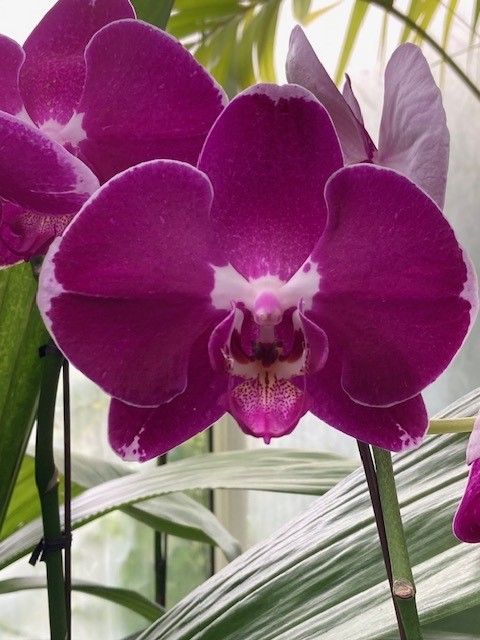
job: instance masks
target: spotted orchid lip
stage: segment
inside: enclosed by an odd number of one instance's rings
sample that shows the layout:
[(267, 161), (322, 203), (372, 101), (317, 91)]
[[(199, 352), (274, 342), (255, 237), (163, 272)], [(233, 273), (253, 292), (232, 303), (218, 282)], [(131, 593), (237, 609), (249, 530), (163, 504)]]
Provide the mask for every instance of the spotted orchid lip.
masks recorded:
[[(158, 455), (204, 429), (227, 410), (235, 414), (244, 430), (267, 439), (291, 431), (306, 408), (333, 426), (365, 442), (396, 451), (419, 444), (429, 423), (420, 392), (442, 372), (463, 342), (478, 308), (476, 277), (440, 209), (426, 193), (396, 171), (371, 164), (342, 167), (342, 153), (330, 116), (312, 94), (297, 86), (258, 85), (237, 96), (219, 116), (205, 143), (197, 169), (183, 162), (160, 160), (140, 164), (111, 179), (92, 196), (47, 255), (40, 279), (39, 306), (52, 335), (70, 361), (113, 396), (109, 427), (111, 444), (121, 456), (143, 460)], [(294, 331), (300, 330), (302, 349), (298, 349)], [(226, 357), (233, 357), (232, 368), (225, 370)], [(232, 327), (240, 332), (232, 346)]]

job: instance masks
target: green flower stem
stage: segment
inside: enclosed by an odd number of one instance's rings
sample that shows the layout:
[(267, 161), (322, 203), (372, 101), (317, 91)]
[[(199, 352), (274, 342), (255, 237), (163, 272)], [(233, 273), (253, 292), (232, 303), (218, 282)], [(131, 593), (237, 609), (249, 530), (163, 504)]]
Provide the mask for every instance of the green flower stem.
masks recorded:
[(399, 506), (390, 452), (379, 448), (373, 447), (379, 491), (390, 555), (393, 582), (392, 591), (402, 619), (407, 640), (422, 640), (422, 634), (415, 601), (415, 588)]
[[(53, 453), (53, 431), (55, 407), (58, 383), (63, 360), (63, 356), (56, 350), (47, 348), (45, 356), (45, 363), (39, 400), (35, 463), (35, 476), (40, 499), (45, 540), (55, 540), (61, 538), (62, 533), (61, 528), (59, 510), (58, 481), (58, 471), (55, 465)], [(65, 587), (61, 549), (47, 549), (44, 556), (46, 566), (51, 640), (65, 640), (67, 636), (67, 624)]]
[(427, 433), (430, 435), (437, 434), (447, 434), (467, 432), (471, 432), (476, 418), (471, 417), (467, 418), (453, 419), (447, 419), (429, 420), (429, 428)]

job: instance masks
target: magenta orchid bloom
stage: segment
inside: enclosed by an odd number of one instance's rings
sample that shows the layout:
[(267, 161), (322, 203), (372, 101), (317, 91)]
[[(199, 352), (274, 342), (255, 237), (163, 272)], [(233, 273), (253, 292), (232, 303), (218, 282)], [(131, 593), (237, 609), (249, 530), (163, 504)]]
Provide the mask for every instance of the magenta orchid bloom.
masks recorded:
[(81, 206), (100, 184), (117, 173), (140, 162), (156, 158), (171, 158), (195, 164), (209, 129), (226, 102), (225, 93), (179, 42), (153, 26), (136, 20), (129, 0), (59, 0), (32, 32), (23, 48), (5, 36), (0, 36), (0, 133), (0, 268), (44, 253), (54, 237), (61, 234)]
[(394, 169), (405, 175), (433, 198), (441, 209), (444, 203), (449, 155), (449, 134), (440, 91), (435, 83), (427, 62), (419, 48), (409, 43), (402, 45), (396, 49), (386, 67), (385, 74), (384, 102), (379, 134), (378, 150), (365, 129), (359, 104), (355, 97), (348, 77), (342, 94), (337, 88), (320, 62), (301, 28), (297, 25), (292, 32), (286, 66), (288, 81), (302, 86), (310, 90), (328, 110), (337, 131), (346, 163), (369, 162)]
[(472, 543), (476, 543), (480, 542), (480, 416), (478, 416), (468, 443), (467, 452), (467, 464), (472, 466), (471, 467), (466, 489), (454, 519), (453, 528), (455, 534), (461, 541)]
[(395, 451), (419, 444), (427, 428), (427, 416), (420, 392), (443, 371), (465, 338), (478, 306), (475, 275), (437, 205), (419, 188), (395, 170), (364, 164), (343, 168), (341, 147), (327, 111), (309, 91), (297, 86), (258, 85), (237, 96), (216, 121), (206, 141), (197, 168), (176, 161), (152, 161), (127, 170), (109, 181), (89, 200), (62, 237), (52, 245), (42, 268), (38, 304), (51, 334), (71, 362), (112, 395), (109, 430), (112, 447), (124, 458), (142, 461), (165, 452), (211, 425), (228, 410), (245, 432), (268, 440), (291, 432), (307, 409), (336, 428), (366, 442)]

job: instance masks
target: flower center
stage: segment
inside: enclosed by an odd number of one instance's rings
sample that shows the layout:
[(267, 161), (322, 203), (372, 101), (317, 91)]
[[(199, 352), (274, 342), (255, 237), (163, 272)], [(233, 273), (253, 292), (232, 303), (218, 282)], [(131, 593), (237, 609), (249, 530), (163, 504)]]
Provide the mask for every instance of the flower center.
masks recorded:
[(253, 314), (255, 322), (262, 327), (272, 327), (278, 325), (282, 321), (283, 311), (280, 303), (276, 295), (270, 291), (264, 291), (258, 295), (254, 303)]

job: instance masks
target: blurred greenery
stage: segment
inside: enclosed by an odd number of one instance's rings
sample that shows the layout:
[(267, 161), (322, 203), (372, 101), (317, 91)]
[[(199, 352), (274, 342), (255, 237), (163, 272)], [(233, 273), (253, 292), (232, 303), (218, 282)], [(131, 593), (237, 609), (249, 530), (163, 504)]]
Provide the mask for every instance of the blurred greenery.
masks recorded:
[[(388, 15), (405, 24), (400, 41), (410, 40), (420, 44), (427, 42), (443, 60), (462, 80), (479, 99), (480, 93), (475, 79), (469, 75), (456, 63), (455, 58), (449, 51), (452, 26), (456, 20), (462, 20), (458, 12), (458, 0), (448, 0), (447, 4), (442, 0), (410, 0), (407, 6), (400, 0), (356, 0), (353, 4), (349, 0), (313, 2), (309, 0), (176, 0), (166, 29), (182, 41), (222, 85), (230, 96), (258, 81), (270, 82), (275, 81), (274, 56), (277, 25), (282, 3), (289, 3), (295, 20), (305, 26), (316, 20), (321, 20), (325, 13), (346, 2), (352, 4), (352, 12), (345, 29), (343, 44), (339, 51), (336, 81), (340, 82), (347, 67), (370, 5), (385, 14), (384, 28), (379, 41), (380, 48), (384, 49)], [(133, 0), (139, 17), (159, 26), (164, 26), (164, 8), (170, 5), (170, 0)], [(477, 0), (469, 24), (472, 52), (478, 42), (477, 25), (480, 13), (480, 0)], [(441, 41), (437, 41), (433, 35), (434, 22), (440, 20), (443, 25)]]

